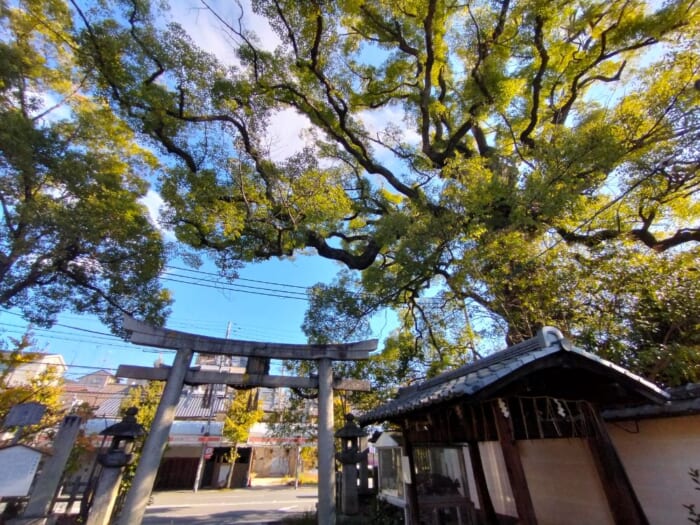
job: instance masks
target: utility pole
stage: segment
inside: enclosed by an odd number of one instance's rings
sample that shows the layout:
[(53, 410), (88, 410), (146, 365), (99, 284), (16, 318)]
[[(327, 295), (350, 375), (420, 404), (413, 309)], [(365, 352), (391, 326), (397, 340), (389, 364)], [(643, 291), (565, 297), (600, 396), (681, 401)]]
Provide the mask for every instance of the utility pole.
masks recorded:
[[(206, 451), (209, 446), (209, 443), (206, 438), (210, 437), (211, 426), (211, 422), (214, 416), (217, 398), (217, 392), (219, 389), (219, 385), (209, 385), (209, 398), (210, 408), (207, 420), (206, 427), (204, 434), (204, 440), (201, 449), (193, 488), (193, 492), (197, 492), (200, 487), (202, 475), (206, 458)], [(218, 372), (222, 372), (222, 360), (223, 356), (216, 356), (215, 358), (218, 364)], [(225, 389), (225, 385), (220, 385), (224, 387)]]

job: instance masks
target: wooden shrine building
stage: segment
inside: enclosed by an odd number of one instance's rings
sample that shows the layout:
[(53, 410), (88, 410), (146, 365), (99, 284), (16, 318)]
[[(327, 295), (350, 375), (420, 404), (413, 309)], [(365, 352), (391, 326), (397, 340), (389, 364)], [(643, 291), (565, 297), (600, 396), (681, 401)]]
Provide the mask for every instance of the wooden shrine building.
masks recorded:
[(397, 430), (395, 455), (379, 455), (380, 485), (394, 476), (399, 480), (406, 519), (410, 525), (425, 524), (517, 523), (530, 524), (593, 523), (644, 524), (648, 521), (601, 416), (601, 410), (634, 405), (666, 403), (668, 395), (657, 386), (618, 366), (575, 347), (556, 328), (544, 327), (536, 337), (429, 380), (401, 390), (395, 399), (359, 417), (361, 425), (389, 421)]

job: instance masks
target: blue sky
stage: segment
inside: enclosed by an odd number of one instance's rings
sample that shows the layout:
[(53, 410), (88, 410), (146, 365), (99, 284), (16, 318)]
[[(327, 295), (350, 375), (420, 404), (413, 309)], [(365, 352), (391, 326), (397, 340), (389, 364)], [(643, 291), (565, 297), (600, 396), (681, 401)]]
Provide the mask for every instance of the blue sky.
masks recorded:
[[(272, 290), (303, 291), (296, 286), (308, 287), (318, 282), (330, 282), (338, 269), (338, 264), (313, 256), (299, 256), (291, 260), (271, 261), (246, 267), (240, 273), (241, 280), (234, 283), (252, 287), (245, 292), (231, 290), (231, 284), (221, 280), (220, 289), (216, 289), (208, 282), (201, 286), (164, 280), (164, 285), (171, 289), (175, 301), (165, 326), (172, 329), (224, 338), (231, 322), (230, 338), (234, 339), (288, 343), (305, 343), (306, 339), (300, 328), (308, 302), (301, 300), (275, 297), (282, 294)], [(63, 355), (69, 367), (69, 377), (77, 377), (101, 368), (113, 370), (120, 364), (151, 365), (160, 355), (167, 364), (172, 360), (173, 352), (163, 352), (130, 344), (110, 334), (107, 328), (92, 316), (67, 313), (60, 315), (57, 325), (50, 329), (33, 328), (39, 350)], [(15, 312), (0, 312), (0, 329), (3, 336), (20, 337), (27, 325)], [(388, 335), (393, 326), (389, 318), (379, 317), (373, 323), (376, 337), (382, 338)], [(210, 262), (200, 269), (206, 272), (217, 272)], [(256, 281), (264, 281), (288, 286), (267, 285)], [(204, 279), (215, 279), (213, 275), (203, 274)]]

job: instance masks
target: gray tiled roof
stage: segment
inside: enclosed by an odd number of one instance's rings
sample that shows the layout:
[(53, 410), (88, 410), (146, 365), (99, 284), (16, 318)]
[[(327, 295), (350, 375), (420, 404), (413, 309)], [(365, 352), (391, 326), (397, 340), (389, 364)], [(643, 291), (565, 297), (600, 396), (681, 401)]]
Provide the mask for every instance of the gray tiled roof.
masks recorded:
[(359, 417), (359, 423), (364, 424), (394, 418), (403, 414), (462, 397), (472, 396), (501, 380), (527, 364), (561, 352), (569, 352), (583, 357), (613, 373), (635, 382), (652, 397), (665, 400), (669, 396), (655, 385), (617, 365), (588, 352), (575, 348), (556, 328), (543, 327), (537, 336), (484, 358), (416, 385), (401, 390), (395, 399)]
[[(203, 404), (205, 395), (192, 393), (183, 393), (180, 398), (177, 405), (175, 418), (180, 419), (207, 419), (212, 412), (210, 407)], [(118, 396), (104, 401), (98, 408), (95, 413), (95, 417), (101, 418), (108, 417), (118, 417), (123, 399), (123, 396)], [(215, 396), (211, 400), (214, 405), (213, 414), (225, 412), (226, 408), (226, 398)]]

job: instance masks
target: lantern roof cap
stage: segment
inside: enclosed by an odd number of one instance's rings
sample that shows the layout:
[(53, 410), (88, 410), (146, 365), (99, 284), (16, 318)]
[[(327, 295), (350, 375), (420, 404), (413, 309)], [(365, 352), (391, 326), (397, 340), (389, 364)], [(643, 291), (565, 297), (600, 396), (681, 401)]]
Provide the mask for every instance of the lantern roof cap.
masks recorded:
[(143, 426), (138, 423), (135, 416), (138, 411), (138, 409), (134, 407), (130, 407), (121, 421), (109, 426), (100, 432), (100, 435), (107, 436), (127, 438), (135, 438), (145, 434), (145, 430)]
[(346, 414), (345, 418), (346, 424), (339, 430), (335, 433), (335, 437), (340, 438), (356, 438), (363, 437), (366, 435), (364, 431), (358, 425), (353, 414)]

